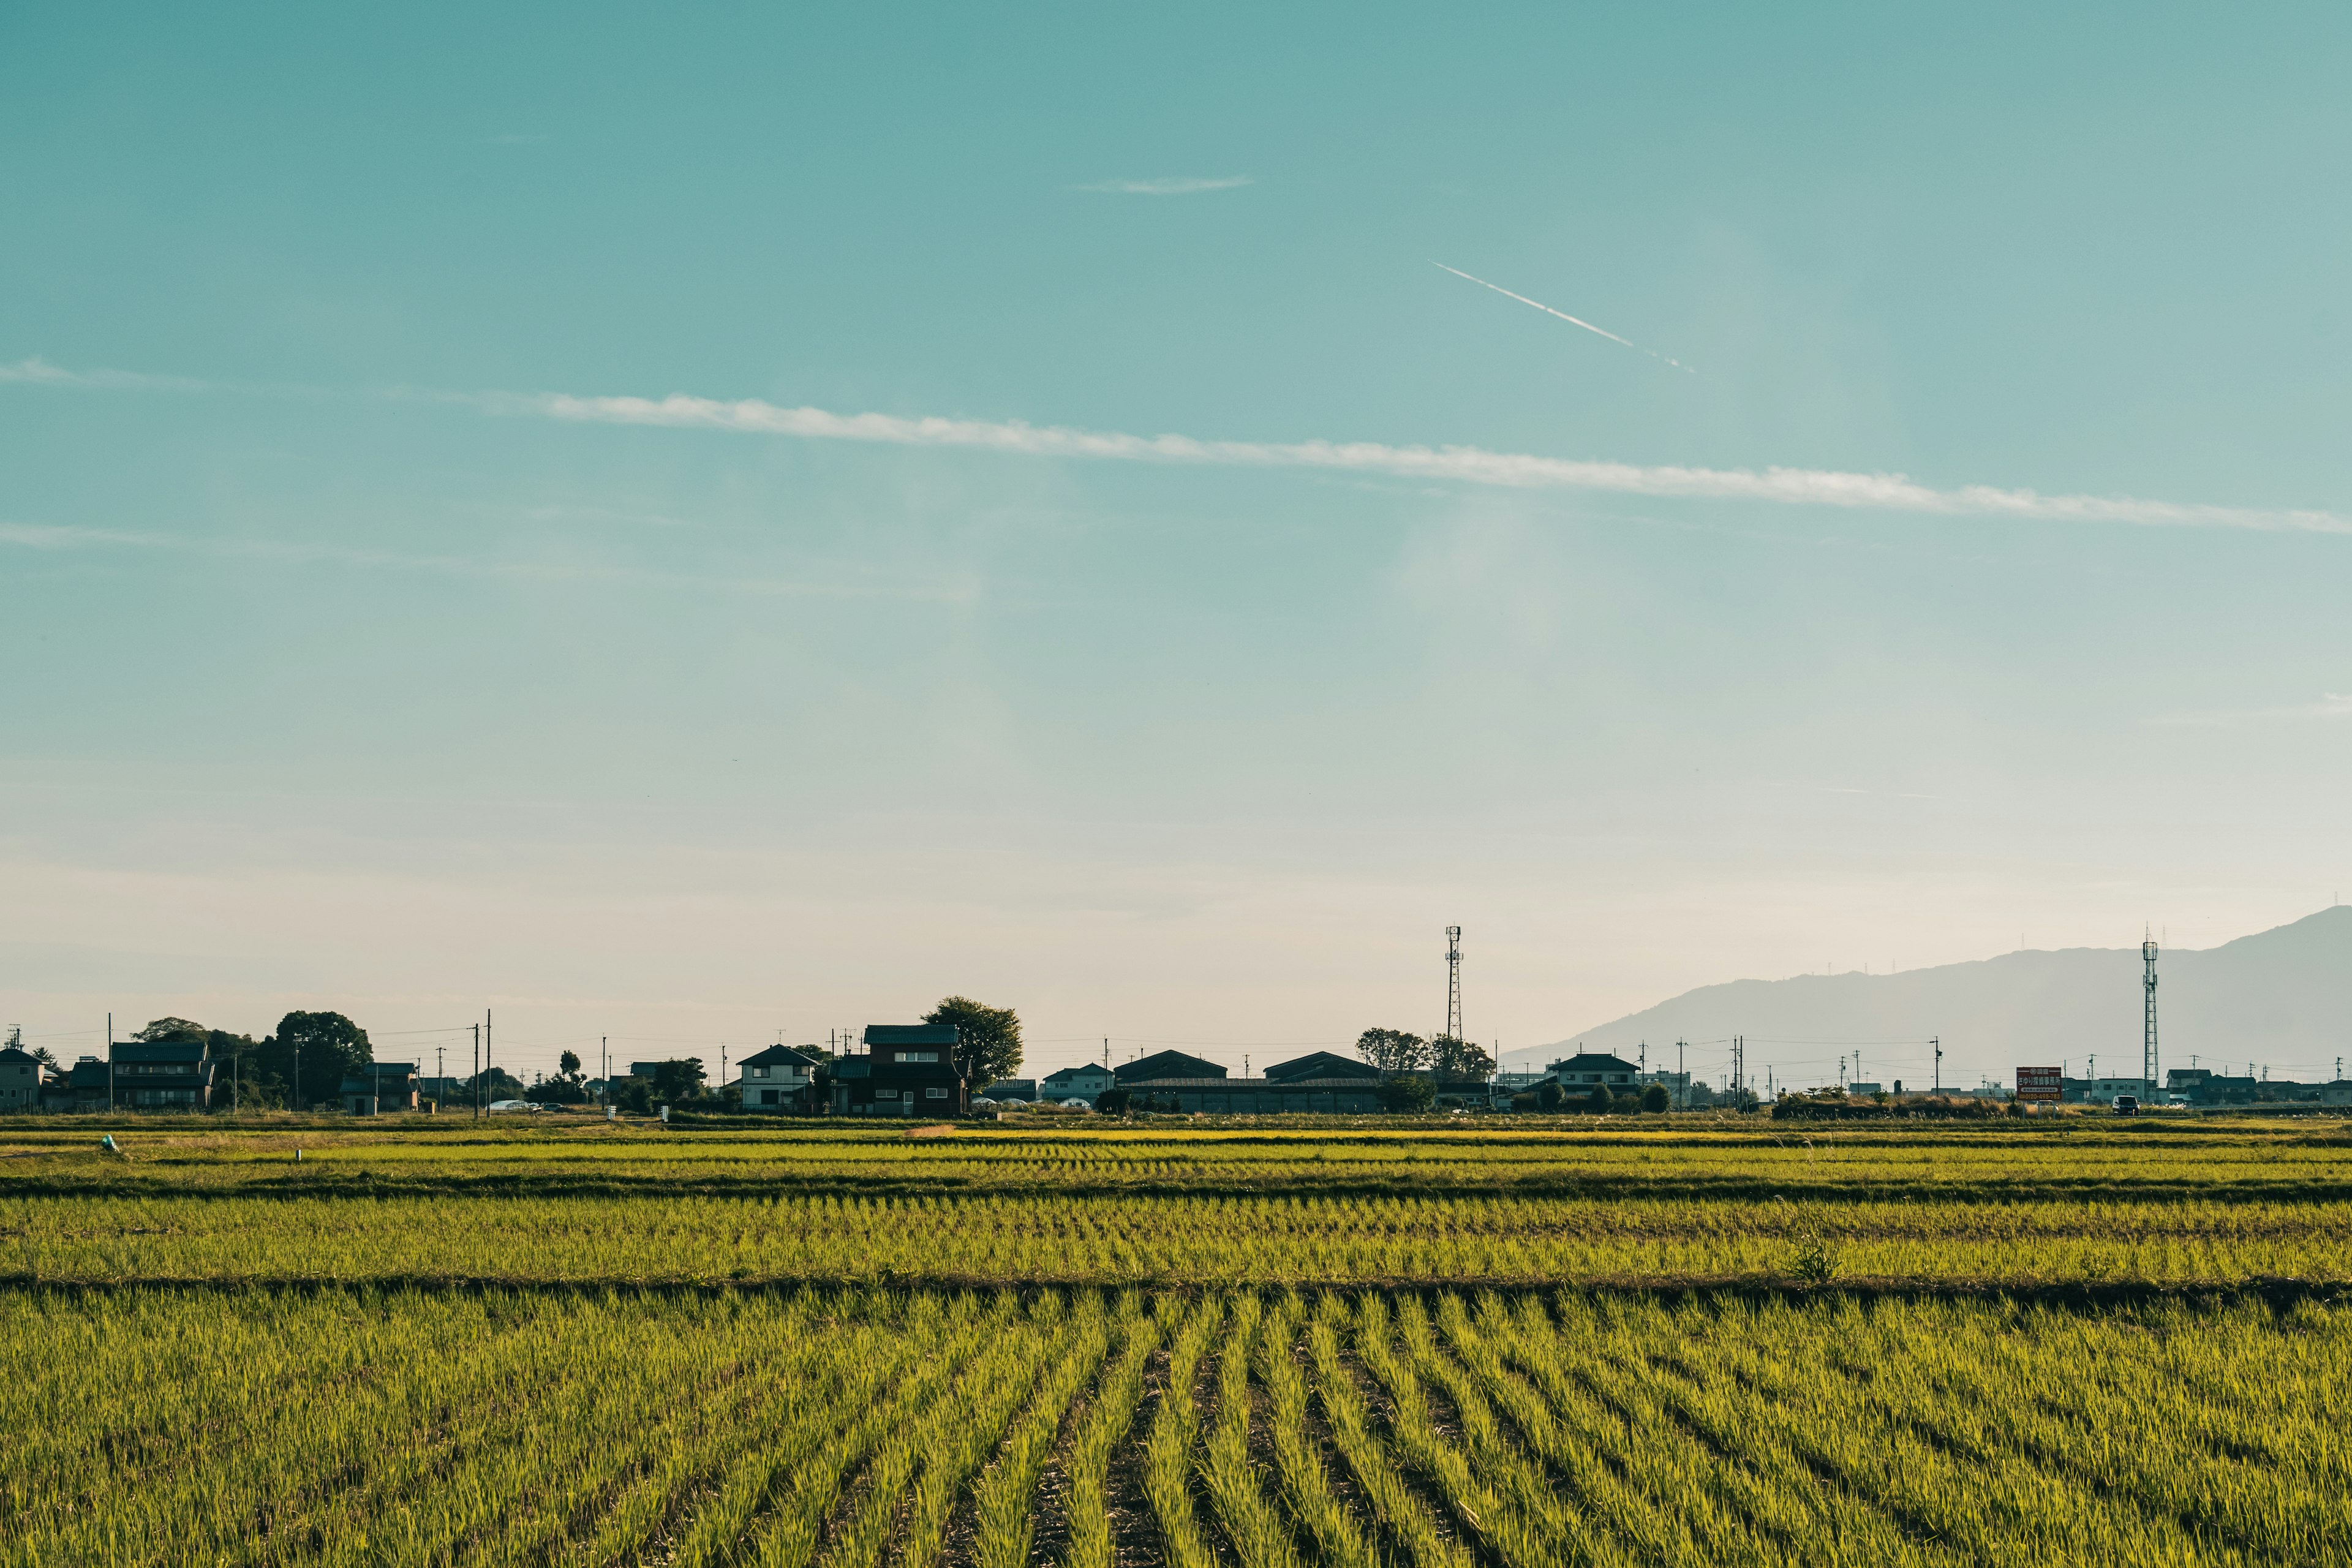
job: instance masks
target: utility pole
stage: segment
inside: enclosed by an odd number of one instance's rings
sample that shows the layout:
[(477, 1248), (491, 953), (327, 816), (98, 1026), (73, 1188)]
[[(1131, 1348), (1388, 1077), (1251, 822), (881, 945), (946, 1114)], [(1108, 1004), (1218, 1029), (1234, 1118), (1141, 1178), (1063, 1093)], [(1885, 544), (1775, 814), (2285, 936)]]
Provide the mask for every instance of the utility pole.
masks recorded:
[(1939, 1037), (1933, 1037), (1930, 1043), (1934, 1049), (1935, 1068), (1935, 1089), (1937, 1093), (1940, 1098), (1940, 1063), (1943, 1053)]
[(481, 1037), (480, 1025), (473, 1025), (472, 1029), (474, 1071), (471, 1082), (475, 1113), (475, 1120), (479, 1121), (482, 1115)]
[(436, 1107), (446, 1089), (446, 1047), (436, 1045), (436, 1090), (435, 1099)]
[(599, 1098), (600, 1109), (609, 1105), (609, 1048), (608, 1037), (600, 1036), (600, 1086)]
[(483, 1028), (484, 1056), (485, 1072), (494, 1071), (494, 1047), (492, 1042), (491, 1010), (487, 1008)]
[(722, 1094), (727, 1082), (728, 1069), (728, 1052), (726, 1043), (721, 1041), (721, 1063), (722, 1067), (720, 1081), (719, 1087)]
[(1685, 1042), (1678, 1037), (1676, 1042), (1677, 1053), (1677, 1109), (1687, 1109), (1687, 1077), (1684, 1063)]
[(107, 1014), (108, 1093), (110, 1113), (115, 1109), (113, 1040), (111, 1023), (111, 1011)]

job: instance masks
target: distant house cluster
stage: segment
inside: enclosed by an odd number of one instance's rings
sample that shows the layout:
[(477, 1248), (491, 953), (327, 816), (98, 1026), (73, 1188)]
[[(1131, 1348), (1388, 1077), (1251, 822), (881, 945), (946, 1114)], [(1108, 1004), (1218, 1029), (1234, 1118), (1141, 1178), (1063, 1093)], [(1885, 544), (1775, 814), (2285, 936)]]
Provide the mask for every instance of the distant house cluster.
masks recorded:
[[(202, 1041), (118, 1041), (109, 1046), (104, 1056), (85, 1055), (60, 1071), (17, 1047), (0, 1049), (0, 1110), (198, 1112), (226, 1109), (232, 1101), (228, 1063)], [(371, 1115), (419, 1108), (421, 1081), (415, 1063), (367, 1063), (360, 1075), (344, 1078), (335, 1101), (352, 1115)]]

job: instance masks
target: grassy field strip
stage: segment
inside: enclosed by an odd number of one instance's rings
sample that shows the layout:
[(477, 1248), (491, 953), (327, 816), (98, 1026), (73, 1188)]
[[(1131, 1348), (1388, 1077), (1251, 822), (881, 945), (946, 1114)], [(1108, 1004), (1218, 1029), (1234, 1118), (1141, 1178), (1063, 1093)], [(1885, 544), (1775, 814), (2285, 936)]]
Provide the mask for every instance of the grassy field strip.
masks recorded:
[[(1558, 1504), (1600, 1522), (1624, 1544), (1622, 1552), (1602, 1545), (1594, 1531), (1589, 1533), (1597, 1560), (1609, 1562), (1622, 1555), (1643, 1563), (1702, 1563), (1708, 1562), (1679, 1512), (1664, 1511), (1648, 1493), (1630, 1483), (1602, 1456), (1620, 1453), (1614, 1436), (1590, 1426), (1570, 1429), (1538, 1391), (1506, 1366), (1492, 1337), (1474, 1325), (1460, 1296), (1449, 1292), (1441, 1300), (1438, 1322), (1446, 1342), (1483, 1394), (1499, 1407), (1537, 1458), (1565, 1483), (1571, 1494)], [(1508, 1333), (1500, 1300), (1490, 1295), (1482, 1301), (1482, 1315)]]
[(1303, 1301), (1294, 1293), (1285, 1292), (1272, 1310), (1259, 1342), (1257, 1365), (1268, 1401), (1268, 1426), (1286, 1506), (1312, 1538), (1322, 1568), (1379, 1568), (1379, 1560), (1354, 1515), (1333, 1490), (1318, 1446), (1307, 1426), (1307, 1384), (1297, 1357), (1297, 1341), (1307, 1314)]
[(1386, 1392), (1390, 1401), (1389, 1426), (1398, 1450), (1430, 1481), (1469, 1533), (1483, 1541), (1510, 1568), (1541, 1568), (1553, 1561), (1565, 1538), (1557, 1528), (1539, 1528), (1507, 1493), (1488, 1483), (1486, 1465), (1475, 1469), (1463, 1447), (1446, 1438), (1430, 1412), (1419, 1376), (1395, 1355), (1387, 1301), (1380, 1294), (1366, 1292), (1357, 1300), (1355, 1346), (1359, 1359)]
[(1924, 1555), (1884, 1516), (1842, 1508), (1793, 1454), (1761, 1433), (1717, 1391), (1697, 1398), (1682, 1386), (1662, 1387), (1640, 1357), (1641, 1346), (1656, 1342), (1654, 1321), (1630, 1335), (1609, 1315), (1580, 1300), (1563, 1299), (1557, 1322), (1530, 1297), (1513, 1314), (1507, 1349), (1565, 1416), (1618, 1431), (1626, 1468), (1664, 1506), (1679, 1504), (1709, 1562), (1918, 1562)]
[(1317, 1369), (1316, 1390), (1333, 1442), (1375, 1515), (1420, 1568), (1476, 1568), (1474, 1554), (1441, 1532), (1434, 1518), (1404, 1481), (1385, 1444), (1374, 1434), (1361, 1393), (1341, 1355), (1339, 1329), (1349, 1316), (1345, 1302), (1336, 1294), (1326, 1294), (1319, 1300), (1308, 1325), (1308, 1342)]
[(1692, 1198), (1533, 1203), (1507, 1198), (678, 1198), (278, 1199), (95, 1196), (13, 1200), (0, 1242), (0, 1271), (17, 1283), (231, 1282), (681, 1284), (854, 1279), (1084, 1284), (1294, 1284), (1735, 1280), (1787, 1274), (1805, 1236), (1817, 1231), (1843, 1279), (2042, 1283), (2083, 1279), (2165, 1284), (2283, 1277), (2324, 1280), (2352, 1276), (2352, 1203), (2147, 1205), (1863, 1203), (1756, 1205)]
[(1171, 1341), (1158, 1406), (1145, 1443), (1143, 1485), (1160, 1528), (1166, 1568), (1217, 1568), (1217, 1559), (1199, 1526), (1192, 1501), (1192, 1455), (1200, 1426), (1193, 1391), (1199, 1363), (1225, 1317), (1225, 1302), (1219, 1297), (1208, 1297), (1192, 1311)]
[[(1107, 1342), (1099, 1293), (1085, 1292), (1074, 1319), (1064, 1296), (1050, 1292), (1032, 1306), (1035, 1334), (1048, 1334), (1042, 1345), (1017, 1359), (983, 1365), (965, 1381), (962, 1404), (928, 1449), (896, 1562), (898, 1568), (929, 1568), (940, 1560), (946, 1524), (967, 1482), (998, 1448), (1015, 1413), (1025, 1407), (1048, 1448), (1076, 1384), (1097, 1372)], [(1046, 1368), (1041, 1385), (1036, 1371)]]
[(891, 1434), (918, 1420), (983, 1343), (1008, 1331), (1017, 1316), (1019, 1302), (1008, 1291), (983, 1313), (970, 1298), (960, 1297), (950, 1305), (937, 1305), (905, 1326), (908, 1339), (919, 1348), (914, 1372), (869, 1408), (835, 1442), (821, 1449), (794, 1477), (789, 1492), (772, 1511), (759, 1516), (733, 1562), (760, 1563), (761, 1568), (802, 1568), (814, 1560), (848, 1473)]
[[(923, 1562), (953, 1500), (953, 1491), (921, 1484), (992, 1446), (1026, 1384), (1032, 1368), (1055, 1351), (1066, 1338), (1066, 1322), (1040, 1323), (1034, 1317), (1021, 1317), (988, 1339), (926, 1408), (908, 1410), (908, 1419), (882, 1434), (846, 1518), (840, 1519), (820, 1561), (827, 1568), (875, 1568), (903, 1523), (910, 1561)], [(1057, 1295), (1042, 1299), (1058, 1320)], [(932, 1540), (923, 1540), (927, 1524)]]
[(1063, 1568), (1114, 1568), (1115, 1546), (1108, 1516), (1108, 1475), (1112, 1454), (1127, 1435), (1145, 1394), (1146, 1373), (1164, 1334), (1157, 1315), (1139, 1319), (1127, 1330), (1119, 1355), (1099, 1381), (1075, 1436), (1068, 1463), (1066, 1510), (1068, 1542)]
[(1253, 1406), (1249, 1383), (1251, 1356), (1267, 1325), (1263, 1300), (1253, 1291), (1235, 1298), (1230, 1328), (1219, 1351), (1217, 1412), (1206, 1441), (1200, 1468), (1220, 1524), (1242, 1568), (1299, 1568), (1288, 1522), (1264, 1492), (1250, 1450)]
[[(1498, 1528), (1515, 1538), (1534, 1542), (1547, 1563), (1583, 1564), (1617, 1562), (1621, 1554), (1603, 1531), (1597, 1537), (1587, 1519), (1562, 1507), (1559, 1495), (1536, 1462), (1505, 1432), (1475, 1379), (1439, 1348), (1422, 1300), (1406, 1295), (1395, 1306), (1399, 1337), (1405, 1352), (1399, 1373), (1436, 1389), (1456, 1413), (1461, 1435), (1459, 1443), (1471, 1468), (1489, 1480), (1510, 1522)], [(1505, 1552), (1507, 1559), (1517, 1561), (1517, 1552)]]
[(1071, 1351), (1048, 1366), (1034, 1400), (973, 1490), (976, 1526), (974, 1554), (979, 1568), (1026, 1568), (1034, 1534), (1034, 1507), (1039, 1479), (1059, 1437), (1070, 1405), (1098, 1374), (1114, 1334), (1130, 1336), (1142, 1313), (1139, 1300), (1130, 1295), (1122, 1298), (1115, 1322), (1097, 1293), (1087, 1292), (1078, 1305), (1080, 1334)]

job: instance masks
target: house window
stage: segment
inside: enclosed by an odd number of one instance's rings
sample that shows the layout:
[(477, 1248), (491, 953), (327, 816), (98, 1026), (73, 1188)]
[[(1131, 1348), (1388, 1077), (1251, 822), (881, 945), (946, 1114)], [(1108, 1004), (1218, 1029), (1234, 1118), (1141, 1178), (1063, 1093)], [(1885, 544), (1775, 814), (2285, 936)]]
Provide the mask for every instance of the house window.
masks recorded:
[(878, 1100), (897, 1100), (899, 1096), (899, 1090), (887, 1089), (877, 1089), (875, 1092), (875, 1098)]
[(903, 1063), (936, 1063), (940, 1059), (937, 1051), (916, 1051), (903, 1050), (898, 1053), (897, 1059)]
[(948, 1090), (943, 1087), (933, 1086), (928, 1089), (926, 1092), (928, 1098), (943, 1100), (947, 1098)]
[(764, 1067), (751, 1068), (752, 1076), (762, 1078), (768, 1077), (768, 1069)]

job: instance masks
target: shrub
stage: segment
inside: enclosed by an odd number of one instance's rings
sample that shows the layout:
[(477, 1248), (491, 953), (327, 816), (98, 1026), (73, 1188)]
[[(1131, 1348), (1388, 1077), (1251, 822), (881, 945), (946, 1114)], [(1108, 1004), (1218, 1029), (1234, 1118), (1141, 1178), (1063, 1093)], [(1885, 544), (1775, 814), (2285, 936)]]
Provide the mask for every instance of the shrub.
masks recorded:
[(1536, 1097), (1539, 1110), (1549, 1112), (1556, 1112), (1560, 1110), (1565, 1099), (1563, 1090), (1556, 1080), (1547, 1080), (1537, 1089)]
[(1595, 1114), (1604, 1114), (1610, 1111), (1614, 1104), (1614, 1098), (1605, 1084), (1596, 1084), (1586, 1098), (1586, 1109)]
[(1399, 1076), (1387, 1080), (1381, 1091), (1382, 1102), (1391, 1111), (1420, 1112), (1428, 1110), (1435, 1101), (1434, 1087), (1426, 1079)]
[(1653, 1083), (1644, 1089), (1641, 1097), (1640, 1105), (1644, 1112), (1654, 1113), (1665, 1112), (1670, 1107), (1671, 1098), (1668, 1089), (1662, 1084)]

